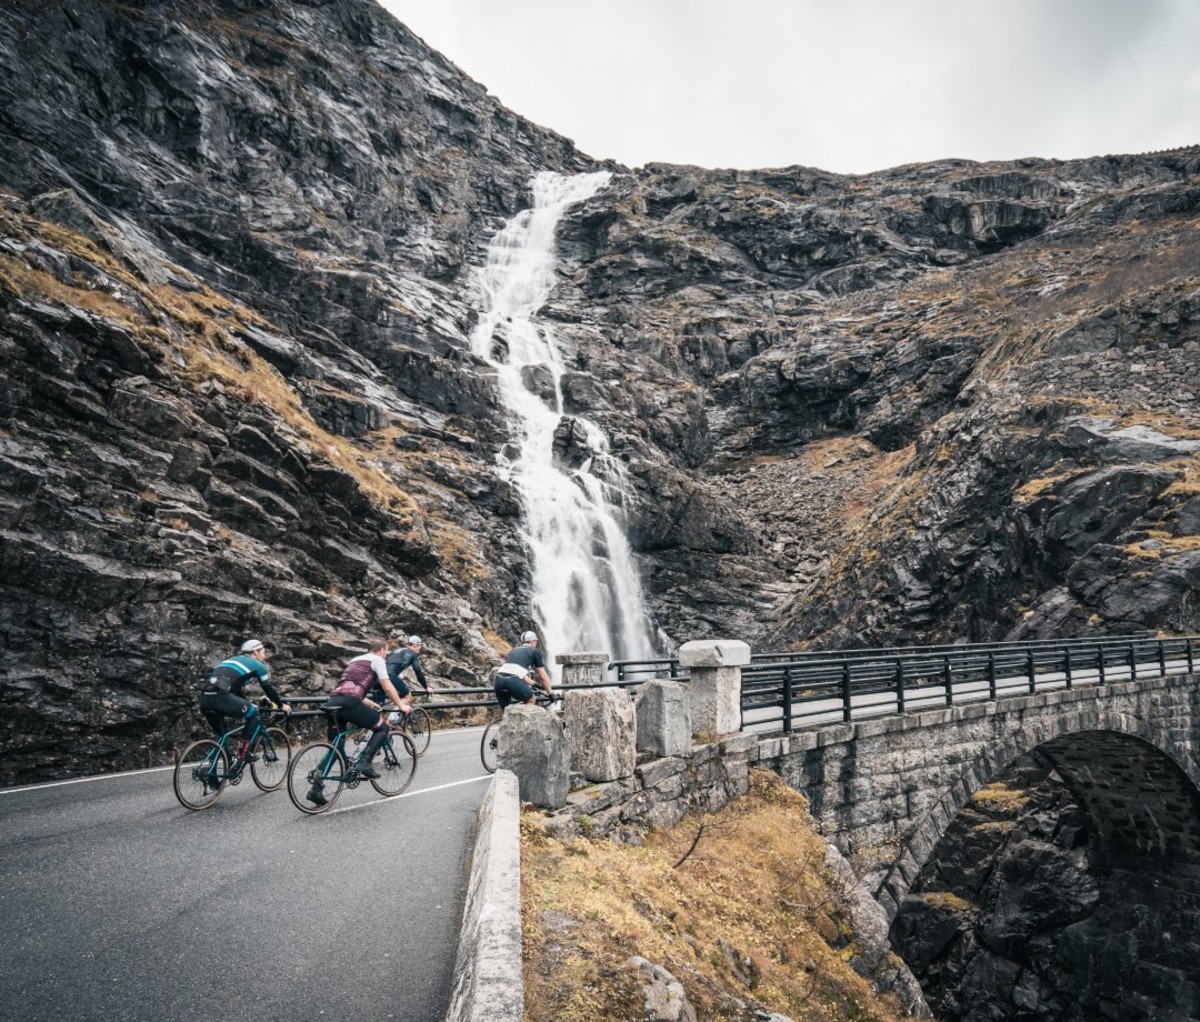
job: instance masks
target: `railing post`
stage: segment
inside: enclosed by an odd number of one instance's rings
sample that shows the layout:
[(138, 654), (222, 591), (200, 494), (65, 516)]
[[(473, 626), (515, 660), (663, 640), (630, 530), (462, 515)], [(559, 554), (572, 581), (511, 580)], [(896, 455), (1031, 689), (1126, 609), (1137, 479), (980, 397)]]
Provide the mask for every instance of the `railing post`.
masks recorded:
[(1072, 656), (1071, 649), (1068, 645), (1065, 650), (1065, 687), (1069, 690), (1073, 687), (1072, 668)]
[(988, 658), (989, 699), (994, 701), (997, 697), (995, 656), (994, 651), (989, 651)]
[(897, 713), (905, 713), (904, 668), (904, 663), (902, 659), (898, 659), (896, 671), (896, 683)]
[(842, 680), (841, 685), (842, 691), (843, 713), (843, 720), (847, 723), (851, 722), (852, 718), (851, 687), (850, 662), (844, 659), (842, 666)]
[(1158, 643), (1158, 647), (1160, 671), (1160, 676), (1165, 677), (1167, 672), (1166, 669), (1166, 661), (1165, 644), (1163, 640), (1159, 638)]
[(792, 700), (793, 696), (791, 667), (785, 665), (783, 683), (783, 733), (792, 733)]
[(1032, 693), (1036, 692), (1036, 668), (1034, 651), (1030, 648), (1027, 652), (1027, 668), (1029, 684), (1029, 692)]
[(1195, 670), (1193, 646), (1193, 640), (1189, 637), (1186, 644), (1188, 667), (1188, 674), (1194, 674)]
[[(599, 687), (603, 685), (603, 677), (609, 657), (606, 652), (596, 651), (584, 651), (556, 655), (555, 661), (561, 668), (561, 684), (564, 688), (578, 685), (592, 687)], [(622, 669), (618, 667), (618, 680), (624, 680)]]
[(1130, 681), (1137, 681), (1137, 668), (1135, 644), (1131, 641), (1128, 646), (1128, 657), (1130, 673)]
[(1097, 648), (1097, 660), (1098, 682), (1101, 686), (1107, 684), (1106, 673), (1106, 666), (1105, 647), (1102, 642)]
[(945, 688), (945, 701), (947, 706), (953, 706), (952, 673), (950, 662), (950, 658), (948, 655), (944, 657), (943, 666), (943, 673)]
[(680, 666), (689, 668), (689, 686), (693, 734), (711, 738), (736, 732), (741, 724), (742, 667), (751, 663), (750, 647), (741, 640), (698, 640), (685, 643), (677, 650)]

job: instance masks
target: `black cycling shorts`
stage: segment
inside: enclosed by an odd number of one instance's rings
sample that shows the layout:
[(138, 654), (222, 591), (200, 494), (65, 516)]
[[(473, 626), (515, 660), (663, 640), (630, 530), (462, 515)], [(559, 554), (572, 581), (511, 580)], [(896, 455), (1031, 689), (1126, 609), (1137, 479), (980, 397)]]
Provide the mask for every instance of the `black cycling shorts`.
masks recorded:
[(534, 689), (520, 677), (510, 674), (497, 674), (494, 680), (494, 689), (496, 697), (502, 709), (507, 707), (511, 703), (527, 703), (534, 695)]
[[(338, 715), (343, 724), (349, 724), (359, 728), (377, 730), (382, 719), (379, 713), (366, 705), (364, 701), (350, 694), (331, 695), (325, 705), (329, 707), (335, 707), (340, 711)], [(336, 736), (337, 729), (330, 718), (327, 730), (330, 742)]]
[[(249, 700), (229, 692), (201, 692), (199, 700), (200, 710), (216, 736), (222, 735), (227, 730), (224, 717), (235, 718), (238, 724), (246, 724), (258, 711)], [(244, 737), (249, 738), (251, 734), (247, 733)]]

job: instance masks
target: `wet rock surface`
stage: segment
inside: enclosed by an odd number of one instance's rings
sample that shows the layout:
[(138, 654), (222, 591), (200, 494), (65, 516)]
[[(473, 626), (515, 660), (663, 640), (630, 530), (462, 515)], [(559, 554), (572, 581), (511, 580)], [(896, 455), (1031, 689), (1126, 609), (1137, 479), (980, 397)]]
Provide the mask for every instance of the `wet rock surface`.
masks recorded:
[(1196, 923), (1200, 894), (1194, 867), (1178, 865), (1166, 871), (1142, 864), (1106, 862), (1099, 856), (1090, 820), (1048, 764), (1026, 760), (978, 795), (947, 832), (901, 906), (891, 928), (892, 941), (919, 980), (934, 1015), (949, 1022), (989, 1020), (1078, 1020), (1106, 1018), (1191, 1020), (1199, 1017)]
[[(1200, 351), (1200, 152), (985, 164), (951, 160), (849, 178), (802, 167), (760, 172), (604, 164), (505, 108), (373, 4), (360, 0), (56, 5), (17, 0), (0, 11), (0, 632), (4, 650), (3, 782), (154, 762), (197, 728), (192, 694), (198, 674), (249, 633), (267, 638), (284, 691), (322, 692), (368, 631), (420, 632), (436, 682), (473, 683), (530, 621), (519, 500), (495, 467), (508, 437), (489, 372), (469, 348), (486, 242), (529, 201), (533, 173), (613, 170), (610, 187), (571, 210), (561, 227), (558, 285), (539, 314), (563, 347), (565, 408), (555, 450), (566, 465), (586, 458), (572, 416), (599, 423), (630, 470), (626, 517), (656, 622), (670, 645), (719, 634), (765, 647), (909, 642), (1195, 628), (1200, 562), (1195, 367)], [(533, 368), (526, 385), (543, 394), (546, 375)]]

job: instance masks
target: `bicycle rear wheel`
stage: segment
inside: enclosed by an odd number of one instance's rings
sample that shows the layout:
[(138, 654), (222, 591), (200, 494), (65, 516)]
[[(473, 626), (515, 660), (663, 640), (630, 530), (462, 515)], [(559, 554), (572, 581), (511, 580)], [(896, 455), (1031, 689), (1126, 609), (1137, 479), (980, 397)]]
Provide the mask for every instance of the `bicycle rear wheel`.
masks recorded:
[(430, 742), (432, 726), (432, 717), (424, 708), (414, 707), (406, 717), (402, 726), (403, 733), (408, 736), (418, 757), (427, 750)]
[(291, 746), (289, 736), (282, 728), (268, 728), (258, 743), (257, 760), (251, 764), (251, 774), (255, 784), (262, 790), (267, 792), (276, 790), (285, 782), (291, 757)]
[(481, 758), (484, 769), (493, 774), (497, 768), (498, 746), (498, 735), (499, 721), (491, 721), (484, 730), (481, 742)]
[(225, 749), (216, 741), (208, 739), (192, 743), (177, 758), (173, 779), (174, 792), (180, 803), (188, 809), (198, 811), (208, 808), (219, 798), (225, 787), (229, 772), (229, 760)]
[(406, 734), (393, 732), (382, 748), (383, 755), (378, 762), (380, 777), (371, 779), (370, 783), (378, 793), (386, 797), (391, 797), (399, 794), (405, 790), (411, 782), (417, 767), (417, 754), (411, 741)]
[(288, 793), (294, 805), (304, 813), (315, 814), (326, 811), (334, 805), (342, 790), (347, 768), (345, 759), (340, 750), (328, 742), (313, 742), (296, 751), (292, 757), (287, 776)]

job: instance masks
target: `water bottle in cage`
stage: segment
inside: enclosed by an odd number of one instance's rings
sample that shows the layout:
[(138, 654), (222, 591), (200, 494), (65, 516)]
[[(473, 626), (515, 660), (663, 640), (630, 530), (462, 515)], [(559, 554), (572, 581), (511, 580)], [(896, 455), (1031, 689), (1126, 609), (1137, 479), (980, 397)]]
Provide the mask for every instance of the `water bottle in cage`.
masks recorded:
[(367, 741), (364, 735), (360, 732), (354, 739), (351, 746), (347, 751), (348, 759), (351, 764), (356, 761), (366, 748)]

